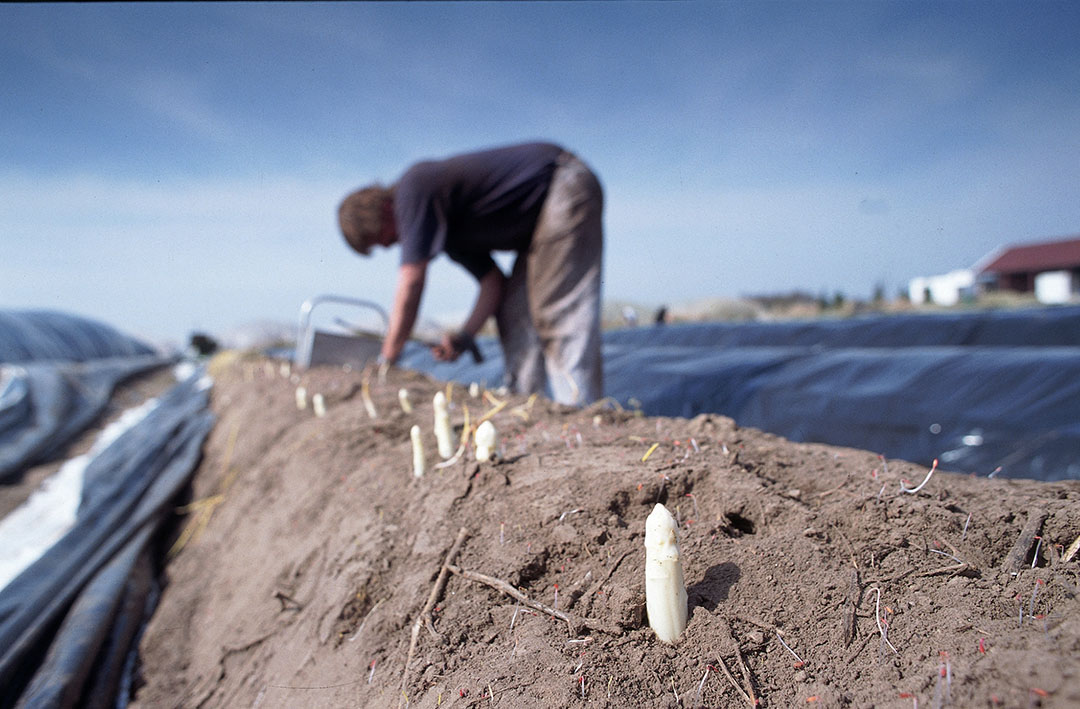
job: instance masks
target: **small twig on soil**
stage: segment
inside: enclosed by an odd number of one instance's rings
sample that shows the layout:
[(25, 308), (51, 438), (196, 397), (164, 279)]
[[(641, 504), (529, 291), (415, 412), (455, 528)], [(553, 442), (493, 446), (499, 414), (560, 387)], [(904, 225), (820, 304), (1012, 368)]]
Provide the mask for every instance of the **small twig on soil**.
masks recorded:
[[(478, 426), (485, 421), (490, 419), (508, 405), (509, 401), (500, 402), (490, 409), (477, 420), (476, 425)], [(488, 395), (486, 391), (484, 395)], [(494, 397), (492, 397), (493, 401)]]
[(740, 649), (736, 646), (736, 658), (738, 659), (743, 676), (746, 683), (746, 687), (750, 700), (750, 704), (753, 708), (758, 706), (758, 700), (755, 696), (753, 689), (753, 682), (748, 668), (744, 660)]
[(974, 568), (968, 563), (963, 562), (958, 564), (922, 572), (916, 574), (915, 576), (924, 577), (942, 574), (947, 574), (958, 575), (970, 571), (974, 572)]
[(754, 703), (738, 683), (728, 669), (722, 658), (718, 654), (717, 658), (721, 671), (741, 697), (752, 707), (755, 707)]
[(1039, 532), (1048, 515), (1046, 511), (1041, 509), (1032, 509), (1029, 513), (1027, 521), (1021, 532), (1019, 537), (1007, 556), (1001, 568), (1002, 572), (1012, 574), (1018, 572), (1024, 565), (1027, 554), (1036, 536)]
[(373, 420), (377, 419), (377, 412), (370, 394), (370, 385), (369, 381), (370, 377), (370, 371), (363, 379), (361, 386), (361, 398), (367, 414)]
[(624, 632), (619, 626), (599, 620), (585, 617), (574, 617), (567, 613), (547, 606), (531, 599), (505, 581), (480, 573), (463, 569), (453, 565), (446, 565), (449, 572), (467, 579), (481, 583), (512, 597), (529, 607), (547, 614), (566, 622), (572, 634), (576, 634), (576, 627), (579, 626), (613, 635), (620, 635)]
[(1072, 559), (1080, 549), (1080, 536), (1078, 536), (1069, 546), (1066, 550), (1062, 558), (1063, 563), (1067, 563), (1072, 560)]
[(835, 487), (819, 493), (817, 493), (817, 497), (823, 497), (833, 493), (839, 491), (843, 488), (846, 482)]
[[(620, 564), (632, 551), (625, 551), (610, 567), (606, 575), (595, 583), (590, 588), (582, 597), (591, 600), (595, 593), (601, 589), (606, 582), (610, 579), (614, 572)], [(571, 595), (566, 607), (567, 612), (571, 609), (579, 597)], [(587, 604), (585, 613), (587, 613), (589, 608)]]
[(413, 625), (409, 647), (402, 676), (401, 689), (402, 697), (408, 697), (405, 693), (408, 677), (408, 668), (414, 656), (421, 625), (426, 625), (434, 633), (431, 617), (431, 611), (445, 587), (449, 572), (450, 565), (456, 556), (468, 535), (467, 528), (461, 527), (456, 539), (446, 556), (435, 584), (432, 589), (425, 605), (416, 619)]
[(850, 665), (865, 649), (872, 635), (864, 635), (861, 642), (860, 642), (854, 652), (853, 652), (845, 659), (844, 665)]
[[(915, 568), (910, 568), (886, 577), (868, 580), (868, 583), (881, 584), (887, 584), (904, 578), (915, 573)], [(926, 573), (917, 575), (928, 575)]]
[(743, 658), (741, 650), (731, 630), (730, 625), (724, 625), (727, 635), (735, 649), (735, 656), (739, 663), (740, 668), (746, 684), (746, 696), (751, 707), (757, 707), (758, 701), (754, 694), (752, 678)]
[(842, 628), (845, 646), (849, 646), (856, 634), (856, 611), (861, 595), (861, 587), (859, 581), (859, 571), (856, 566), (850, 573), (847, 595), (845, 599), (842, 620)]

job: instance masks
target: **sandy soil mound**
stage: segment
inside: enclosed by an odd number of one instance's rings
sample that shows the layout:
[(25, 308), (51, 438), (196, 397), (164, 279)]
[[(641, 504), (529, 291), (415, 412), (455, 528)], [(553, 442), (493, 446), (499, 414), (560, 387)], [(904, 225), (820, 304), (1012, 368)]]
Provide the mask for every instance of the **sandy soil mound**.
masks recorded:
[[(1080, 531), (1080, 484), (990, 480), (937, 472), (918, 494), (902, 493), (899, 481), (922, 482), (928, 470), (859, 450), (791, 443), (714, 415), (685, 419), (652, 418), (601, 408), (566, 410), (543, 399), (472, 397), (461, 386), (452, 389), (452, 420), (458, 428), (489, 413), (500, 434), (501, 462), (476, 463), (471, 449), (457, 462), (414, 479), (409, 431), (414, 422), (423, 428), (431, 466), (438, 460), (432, 430), (432, 395), (445, 386), (414, 373), (393, 370), (383, 382), (335, 369), (316, 369), (290, 381), (270, 362), (231, 355), (214, 360), (213, 406), (220, 417), (196, 478), (183, 548), (166, 568), (167, 586), (141, 644), (142, 676), (136, 707), (385, 707), (738, 706), (788, 707), (1080, 706), (1080, 622), (1077, 617), (1078, 562), (1062, 558)], [(678, 516), (690, 611), (688, 628), (674, 645), (661, 644), (643, 619), (643, 521), (658, 501)], [(326, 417), (296, 408), (296, 384), (326, 397)], [(568, 616), (569, 622), (500, 590), (499, 582), (522, 597)], [(399, 388), (408, 388), (415, 410), (407, 415), (397, 403)], [(376, 417), (369, 415), (364, 397), (369, 389)], [(449, 556), (454, 570), (439, 574)]]

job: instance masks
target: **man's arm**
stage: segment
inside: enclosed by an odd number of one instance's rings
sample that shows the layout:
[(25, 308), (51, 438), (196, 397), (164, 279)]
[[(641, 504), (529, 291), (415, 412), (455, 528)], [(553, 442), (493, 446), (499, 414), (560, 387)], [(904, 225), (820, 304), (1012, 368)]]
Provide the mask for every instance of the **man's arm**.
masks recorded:
[(395, 363), (411, 333), (416, 320), (425, 282), (427, 262), (415, 264), (402, 264), (399, 269), (397, 282), (387, 335), (383, 343), (381, 353), (383, 361), (387, 363)]
[(493, 267), (479, 282), (479, 292), (472, 311), (459, 333), (443, 335), (440, 345), (433, 350), (436, 358), (445, 361), (452, 361), (457, 359), (491, 316), (495, 314), (503, 299), (506, 279), (499, 268)]

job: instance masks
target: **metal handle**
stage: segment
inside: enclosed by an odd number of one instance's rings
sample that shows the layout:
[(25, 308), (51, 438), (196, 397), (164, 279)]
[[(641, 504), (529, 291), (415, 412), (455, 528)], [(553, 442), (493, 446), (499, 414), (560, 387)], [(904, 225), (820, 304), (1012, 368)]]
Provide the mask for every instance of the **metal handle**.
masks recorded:
[(301, 305), (296, 350), (294, 357), (294, 364), (302, 369), (307, 369), (310, 365), (312, 344), (314, 333), (311, 321), (311, 314), (315, 306), (324, 303), (332, 303), (355, 306), (375, 310), (382, 319), (384, 335), (389, 327), (389, 318), (384, 308), (376, 302), (350, 297), (323, 293), (307, 300)]

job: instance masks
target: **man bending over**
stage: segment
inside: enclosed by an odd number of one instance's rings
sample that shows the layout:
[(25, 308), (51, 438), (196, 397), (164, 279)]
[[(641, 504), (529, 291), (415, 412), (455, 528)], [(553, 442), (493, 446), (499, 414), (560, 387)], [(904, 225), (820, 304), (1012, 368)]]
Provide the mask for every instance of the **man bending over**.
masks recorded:
[[(603, 386), (600, 321), (603, 232), (602, 223), (603, 193), (597, 177), (580, 159), (556, 144), (525, 143), (416, 163), (391, 186), (373, 185), (348, 195), (339, 207), (339, 223), (347, 244), (364, 256), (375, 246), (401, 245), (401, 260), (387, 335), (380, 352), (383, 362), (396, 363), (416, 321), (429, 261), (443, 252), (470, 272), (480, 284), (475, 306), (460, 330), (444, 335), (433, 353), (441, 361), (453, 361), (473, 345), (473, 339), (490, 316), (494, 314), (504, 355), (506, 383), (516, 393), (542, 392), (546, 381), (556, 402), (578, 406), (601, 398)], [(491, 256), (493, 251), (511, 251), (517, 254), (511, 273), (505, 276)]]

